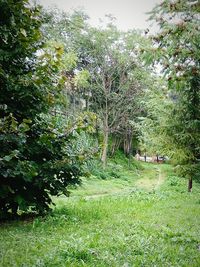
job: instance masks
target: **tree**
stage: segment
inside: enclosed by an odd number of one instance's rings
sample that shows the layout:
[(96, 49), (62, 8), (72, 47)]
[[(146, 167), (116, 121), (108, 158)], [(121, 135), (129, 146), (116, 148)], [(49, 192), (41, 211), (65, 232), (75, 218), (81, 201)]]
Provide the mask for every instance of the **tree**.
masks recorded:
[[(86, 68), (87, 62), (85, 53), (88, 49), (88, 45), (87, 45), (89, 41), (87, 37), (88, 26), (86, 22), (88, 16), (81, 11), (75, 11), (71, 14), (65, 13), (55, 8), (53, 9), (43, 11), (45, 22), (42, 27), (42, 30), (46, 40), (51, 41), (57, 42), (62, 44), (64, 50), (65, 60), (67, 63), (63, 69), (63, 74), (66, 78), (65, 87), (65, 94), (68, 102), (68, 106), (66, 107), (65, 111), (69, 116), (74, 117), (79, 116), (79, 113), (83, 111), (84, 108), (88, 106), (88, 91), (90, 74)], [(52, 28), (52, 24), (55, 26)]]
[(199, 176), (199, 167), (198, 160), (200, 156), (200, 92), (199, 88), (200, 82), (200, 63), (199, 46), (200, 42), (199, 25), (199, 14), (200, 10), (199, 1), (188, 1), (179, 0), (173, 1), (165, 0), (154, 8), (150, 18), (156, 21), (160, 27), (160, 31), (157, 35), (153, 37), (154, 47), (154, 53), (148, 54), (147, 58), (151, 60), (153, 59), (155, 63), (159, 63), (165, 76), (168, 81), (168, 88), (174, 103), (172, 111), (169, 115), (173, 116), (173, 120), (169, 120), (168, 134), (171, 138), (171, 142), (175, 151), (179, 151), (179, 153), (174, 153), (176, 160), (181, 167), (181, 173), (185, 176), (189, 178), (188, 191), (192, 190), (192, 178)]
[(133, 133), (131, 124), (129, 122), (136, 114), (138, 110), (137, 98), (141, 90), (141, 81), (137, 76), (138, 71), (143, 72), (142, 68), (137, 60), (136, 46), (139, 44), (131, 41), (137, 36), (139, 40), (141, 37), (139, 33), (134, 32), (124, 33), (120, 33), (113, 24), (109, 24), (107, 28), (103, 30), (97, 29), (91, 29), (89, 35), (92, 43), (91, 47), (93, 48), (90, 54), (90, 61), (87, 67), (91, 76), (91, 89), (90, 108), (97, 113), (102, 123), (101, 128), (103, 135), (102, 150), (101, 159), (105, 168), (107, 157), (109, 135), (116, 136), (119, 134), (125, 139), (125, 146), (129, 153), (132, 134)]
[[(66, 53), (76, 55), (76, 64), (75, 68), (66, 71), (66, 76), (68, 80), (66, 90), (71, 102), (71, 111), (82, 112), (84, 109), (95, 112), (98, 116), (98, 133), (102, 133), (103, 137), (102, 146), (102, 153), (101, 157), (105, 166), (106, 160), (108, 148), (108, 138), (112, 135), (113, 139), (120, 137), (120, 145), (123, 141), (126, 153), (130, 152), (130, 146), (133, 134), (133, 127), (129, 122), (138, 113), (137, 95), (141, 89), (142, 80), (138, 74), (144, 72), (138, 59), (137, 50), (144, 40), (140, 33), (134, 32), (122, 33), (115, 28), (111, 17), (111, 23), (109, 23), (105, 29), (93, 28), (86, 23), (87, 16), (80, 11), (76, 11), (70, 15), (58, 12), (59, 17), (55, 11), (49, 17), (51, 23), (46, 25), (44, 29), (48, 38), (53, 38), (62, 42), (65, 48)], [(57, 32), (51, 29), (52, 21), (55, 21)], [(85, 105), (80, 104), (85, 103)]]
[(167, 128), (172, 126), (170, 120), (174, 119), (172, 112), (174, 105), (168, 94), (167, 84), (162, 78), (154, 77), (154, 79), (148, 81), (148, 88), (141, 97), (140, 103), (142, 107), (141, 117), (138, 117), (137, 128), (140, 134), (139, 133), (140, 146), (141, 150), (146, 151), (151, 155), (167, 155), (171, 157), (174, 150), (174, 144), (171, 143), (171, 138), (169, 135), (170, 129)]
[(44, 43), (40, 29), (43, 20), (39, 6), (31, 6), (27, 0), (21, 0), (17, 1), (11, 0), (2, 0), (0, 4), (1, 15), (0, 22), (1, 43), (0, 44), (1, 53), (0, 60), (0, 83), (1, 87), (0, 98), (0, 214), (2, 218), (10, 214), (16, 214), (19, 210), (24, 211), (31, 211), (42, 212), (48, 210), (51, 199), (51, 195), (57, 195), (61, 193), (68, 194), (67, 186), (72, 183), (78, 183), (81, 170), (82, 161), (75, 152), (72, 145), (76, 137), (75, 133), (81, 129), (75, 122), (71, 127), (68, 123), (66, 119), (59, 115), (51, 116), (52, 108), (61, 101), (60, 100), (63, 96), (62, 91), (66, 78), (62, 74), (62, 70), (64, 62), (62, 46), (54, 42)]

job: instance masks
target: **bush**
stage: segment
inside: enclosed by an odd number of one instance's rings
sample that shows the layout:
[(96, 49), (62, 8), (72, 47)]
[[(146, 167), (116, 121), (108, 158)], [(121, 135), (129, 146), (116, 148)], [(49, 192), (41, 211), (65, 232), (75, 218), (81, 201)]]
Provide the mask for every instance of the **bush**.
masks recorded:
[(170, 176), (168, 180), (168, 184), (171, 186), (179, 186), (180, 184), (180, 178), (176, 176)]
[(15, 131), (12, 126), (13, 117), (7, 129), (1, 127), (1, 134), (0, 139), (1, 143), (0, 176), (1, 185), (0, 196), (0, 212), (2, 217), (9, 213), (16, 214), (19, 210), (24, 211), (29, 211), (42, 212), (48, 210), (51, 199), (50, 195), (58, 195), (59, 193), (68, 194), (67, 187), (70, 184), (75, 184), (79, 183), (79, 177), (81, 174), (81, 167), (83, 160), (79, 161), (79, 155), (73, 151), (72, 146), (74, 139), (74, 135), (70, 134), (65, 135), (55, 130), (55, 126), (52, 120), (56, 119), (49, 116), (45, 116), (37, 118), (34, 123), (26, 123), (18, 124), (15, 120)]
[(4, 218), (10, 214), (15, 215), (20, 211), (33, 211), (39, 213), (48, 210), (51, 202), (51, 195), (67, 194), (67, 185), (72, 184), (79, 183), (79, 177), (82, 173), (81, 168), (85, 159), (79, 155), (78, 150), (74, 147), (74, 143), (82, 127), (78, 125), (68, 126), (66, 119), (51, 114), (53, 109), (60, 105), (63, 98), (62, 90), (66, 81), (63, 72), (64, 61), (63, 56), (63, 49), (57, 44), (43, 44), (42, 36), (40, 29), (43, 19), (41, 16), (40, 10), (37, 6), (29, 5), (28, 1), (9, 1), (0, 1), (1, 18), (0, 21), (0, 31), (1, 39), (0, 48), (1, 52), (0, 61), (0, 84), (1, 88), (0, 95), (0, 211), (0, 217)]

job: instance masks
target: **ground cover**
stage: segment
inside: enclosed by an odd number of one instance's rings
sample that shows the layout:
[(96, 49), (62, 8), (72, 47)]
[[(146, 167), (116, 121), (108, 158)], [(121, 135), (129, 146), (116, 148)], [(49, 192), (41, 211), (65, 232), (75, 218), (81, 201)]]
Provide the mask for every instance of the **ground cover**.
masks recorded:
[(199, 225), (200, 217), (200, 185), (195, 183), (193, 193), (187, 193), (186, 188), (187, 181), (174, 175), (171, 165), (142, 163), (142, 168), (130, 170), (124, 166), (118, 172), (118, 178), (111, 177), (106, 179), (100, 179), (94, 176), (84, 179), (82, 187), (73, 190), (70, 198), (61, 197), (56, 199), (56, 206), (51, 214), (45, 217), (39, 217), (32, 220), (9, 222), (0, 224), (0, 266), (4, 267), (17, 266), (46, 266), (50, 267), (59, 266), (127, 266), (191, 266), (196, 267), (200, 266), (200, 229)]

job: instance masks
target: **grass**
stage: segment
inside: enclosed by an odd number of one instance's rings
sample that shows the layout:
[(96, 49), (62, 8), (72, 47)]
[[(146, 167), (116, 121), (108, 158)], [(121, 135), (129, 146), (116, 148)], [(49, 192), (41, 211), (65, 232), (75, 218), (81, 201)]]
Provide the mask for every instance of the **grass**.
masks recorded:
[(105, 180), (94, 177), (85, 179), (81, 188), (73, 189), (70, 198), (61, 197), (55, 200), (57, 204), (52, 213), (44, 218), (40, 217), (33, 220), (11, 222), (2, 224), (0, 228), (0, 267), (19, 266), (44, 266), (48, 267), (85, 266), (115, 266), (141, 266), (200, 267), (200, 261), (200, 185), (195, 184), (193, 193), (186, 193), (186, 181), (176, 176), (169, 165), (143, 164), (139, 171), (133, 168), (129, 171), (124, 165), (119, 172), (119, 178), (110, 177)]

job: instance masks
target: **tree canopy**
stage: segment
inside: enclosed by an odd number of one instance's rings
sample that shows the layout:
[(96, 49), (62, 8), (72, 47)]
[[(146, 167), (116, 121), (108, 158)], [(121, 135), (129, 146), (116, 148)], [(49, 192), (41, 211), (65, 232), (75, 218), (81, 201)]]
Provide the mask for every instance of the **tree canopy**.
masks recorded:
[(159, 33), (151, 38), (153, 47), (150, 53), (145, 51), (147, 61), (159, 64), (165, 79), (168, 85), (167, 94), (164, 98), (169, 100), (162, 101), (165, 107), (165, 101), (172, 102), (169, 106), (167, 114), (164, 112), (158, 117), (166, 117), (158, 120), (161, 124), (160, 130), (164, 133), (162, 142), (163, 151), (167, 151), (176, 164), (179, 164), (179, 169), (182, 175), (188, 177), (190, 181), (189, 190), (191, 189), (191, 185), (192, 177), (198, 177), (199, 173), (200, 139), (200, 92), (199, 88), (200, 76), (200, 65), (199, 43), (200, 39), (199, 28), (199, 1), (185, 1), (179, 0), (174, 2), (167, 0), (155, 7), (151, 14), (151, 19), (156, 21), (159, 25), (160, 29)]
[(62, 105), (62, 92), (65, 82), (65, 78), (62, 73), (63, 67), (63, 49), (55, 44), (45, 43), (42, 37), (41, 26), (43, 19), (39, 7), (29, 5), (28, 1), (9, 1), (1, 1), (1, 14), (0, 31), (2, 36), (0, 64), (1, 86), (0, 109), (1, 107), (0, 118), (0, 183), (1, 187), (0, 192), (0, 211), (2, 218), (6, 214), (16, 214), (18, 210), (42, 212), (48, 209), (51, 202), (51, 195), (57, 195), (61, 193), (67, 194), (67, 186), (72, 183), (74, 184), (79, 182), (78, 178), (81, 172), (81, 161), (73, 148), (73, 143), (76, 138), (75, 132), (82, 128), (75, 123), (76, 127), (69, 124), (66, 118), (58, 114), (51, 114), (57, 104)]

